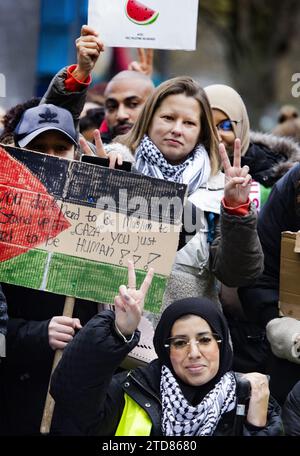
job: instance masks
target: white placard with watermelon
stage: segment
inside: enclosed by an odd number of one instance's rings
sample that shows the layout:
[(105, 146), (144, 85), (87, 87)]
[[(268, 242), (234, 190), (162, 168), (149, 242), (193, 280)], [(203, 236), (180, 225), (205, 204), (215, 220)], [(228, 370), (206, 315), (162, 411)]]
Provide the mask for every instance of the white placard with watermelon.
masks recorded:
[(197, 23), (198, 9), (198, 0), (89, 0), (88, 24), (97, 30), (101, 39), (107, 47), (136, 47), (146, 48), (195, 50), (196, 46)]

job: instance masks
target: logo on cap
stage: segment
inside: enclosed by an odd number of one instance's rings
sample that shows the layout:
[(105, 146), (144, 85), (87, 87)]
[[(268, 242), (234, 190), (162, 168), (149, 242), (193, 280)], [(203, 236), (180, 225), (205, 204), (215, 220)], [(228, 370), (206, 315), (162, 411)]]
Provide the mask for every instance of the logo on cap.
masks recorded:
[(39, 120), (39, 124), (46, 123), (59, 123), (59, 121), (54, 118), (58, 116), (58, 114), (54, 112), (53, 112), (48, 108), (47, 107), (44, 113), (45, 114), (39, 114), (39, 118), (40, 117), (44, 120)]

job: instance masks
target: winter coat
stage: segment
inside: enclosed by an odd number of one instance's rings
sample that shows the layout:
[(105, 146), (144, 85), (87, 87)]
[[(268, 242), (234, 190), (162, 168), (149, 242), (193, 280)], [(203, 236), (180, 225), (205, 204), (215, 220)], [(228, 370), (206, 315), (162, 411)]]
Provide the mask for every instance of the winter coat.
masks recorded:
[[(209, 182), (207, 188), (196, 191), (189, 199), (190, 203), (197, 204), (196, 210), (199, 214), (202, 225), (187, 243), (181, 246), (177, 253), (165, 292), (162, 310), (173, 301), (189, 296), (205, 296), (218, 303), (218, 288), (216, 279), (231, 287), (238, 286), (242, 283), (250, 283), (259, 273), (262, 259), (259, 242), (256, 236), (256, 212), (253, 204), (248, 215), (244, 217), (228, 215), (225, 210), (221, 207), (221, 216), (219, 221), (220, 208), (220, 201), (223, 194), (223, 188), (219, 186), (219, 192), (215, 191)], [(208, 215), (214, 216), (213, 227), (209, 226)], [(222, 254), (216, 254), (218, 249), (222, 249)]]
[(67, 77), (67, 66), (58, 72), (53, 78), (49, 85), (47, 90), (40, 102), (40, 104), (53, 104), (66, 109), (70, 111), (73, 117), (74, 122), (76, 127), (78, 127), (80, 115), (83, 109), (86, 99), (86, 94), (89, 86), (84, 86), (81, 91), (76, 92), (72, 91), (72, 92), (65, 90), (65, 81)]
[[(6, 284), (1, 284), (7, 300), (9, 318), (7, 328), (7, 357), (2, 361), (0, 380), (0, 393), (3, 398), (3, 405), (0, 411), (0, 423), (3, 418), (4, 424), (0, 428), (0, 434), (5, 435), (39, 434), (40, 425), (49, 382), (50, 374), (55, 353), (49, 345), (48, 338), (48, 325), (53, 316), (62, 315), (65, 297), (64, 296)], [(97, 313), (96, 303), (78, 300), (75, 304), (73, 317), (78, 317), (83, 325)]]
[[(258, 239), (256, 235), (256, 211), (253, 203), (248, 215), (243, 217), (229, 216), (220, 204), (224, 194), (224, 174), (220, 171), (217, 175), (211, 176), (207, 183), (190, 195), (184, 208), (183, 225), (176, 256), (164, 295), (162, 310), (173, 301), (189, 296), (205, 296), (218, 303), (218, 289), (216, 279), (230, 287), (242, 286), (242, 284), (251, 283), (260, 274), (262, 257)], [(117, 143), (118, 149), (124, 159), (130, 153), (129, 149)], [(220, 241), (223, 245), (223, 255), (215, 256), (216, 245), (218, 249)], [(156, 326), (159, 316), (149, 317)], [(114, 150), (114, 145), (109, 145), (107, 152)], [(190, 228), (192, 221), (195, 225), (192, 232)], [(220, 213), (222, 211), (221, 226), (219, 220)], [(231, 225), (234, 219), (235, 224)], [(236, 231), (236, 235), (232, 234)]]
[[(264, 253), (264, 271), (251, 286), (239, 289), (239, 295), (245, 312), (249, 320), (260, 325), (263, 329), (273, 319), (279, 317), (278, 303), (279, 299), (280, 257), (281, 235), (282, 231), (299, 231), (300, 223), (299, 196), (300, 164), (297, 164), (275, 184), (267, 202), (259, 214), (258, 223), (258, 231)], [(272, 393), (280, 403), (284, 402), (287, 394), (300, 377), (300, 366), (285, 359), (281, 359), (269, 354), (267, 370), (271, 375), (270, 387)], [(286, 373), (282, 377), (282, 372)]]
[(300, 206), (297, 208), (297, 196), (299, 192), (300, 168), (300, 163), (294, 167), (281, 179), (274, 186), (270, 196), (266, 204), (259, 214), (258, 223), (258, 233), (263, 248), (264, 256), (264, 272), (251, 287), (239, 290), (239, 294), (243, 301), (243, 306), (248, 318), (252, 321), (258, 321), (264, 327), (272, 318), (276, 318), (280, 315), (278, 310), (279, 288), (280, 264), (280, 256), (281, 234), (284, 231), (298, 231), (300, 228)]
[[(161, 436), (160, 361), (156, 360), (146, 367), (113, 375), (116, 368), (137, 343), (139, 339), (139, 332), (136, 331), (132, 341), (126, 344), (117, 334), (114, 329), (114, 313), (110, 311), (105, 311), (93, 318), (78, 334), (65, 350), (62, 358), (52, 378), (51, 393), (66, 415), (75, 421), (77, 427), (86, 435), (94, 435), (111, 436), (115, 435), (119, 423), (124, 409), (124, 397), (125, 393), (135, 401), (146, 413), (150, 418), (152, 424), (151, 435), (156, 436)], [(267, 426), (260, 428), (244, 423), (242, 435), (281, 435), (281, 427), (280, 410), (276, 402), (270, 401)], [(232, 435), (235, 415), (234, 411), (226, 414), (221, 418), (213, 435)]]
[[(249, 165), (251, 177), (260, 184), (259, 188), (254, 181), (252, 184), (250, 198), (254, 200), (259, 210), (265, 203), (261, 197), (265, 194), (266, 201), (273, 185), (294, 165), (300, 161), (300, 146), (292, 139), (284, 137), (279, 137), (271, 134), (256, 132), (250, 132), (250, 145), (244, 156), (241, 157), (241, 165)], [(224, 311), (228, 319), (234, 350), (234, 368), (241, 372), (247, 372), (252, 371), (265, 372), (269, 354), (269, 349), (265, 332), (265, 325), (261, 325), (251, 319), (250, 322), (243, 312), (236, 290), (222, 286), (221, 293), (221, 300)]]
[[(178, 249), (164, 295), (161, 311), (173, 301), (190, 296), (206, 296), (219, 304), (217, 279), (229, 287), (235, 287), (250, 284), (260, 274), (262, 265), (262, 258), (260, 246), (256, 233), (256, 212), (254, 204), (252, 204), (249, 214), (243, 217), (229, 216), (221, 207), (221, 203), (224, 193), (224, 174), (220, 171), (217, 175), (211, 176), (207, 183), (190, 195), (184, 208), (183, 221), (183, 226), (179, 241)], [(105, 146), (108, 153), (116, 147), (126, 161), (130, 153), (129, 148), (117, 143)], [(160, 315), (146, 314), (148, 319), (156, 326)], [(215, 256), (216, 247), (221, 241), (224, 254)], [(192, 232), (190, 229), (192, 220), (195, 226)], [(221, 227), (219, 220), (222, 210)], [(235, 224), (231, 225), (234, 219)]]
[(300, 161), (300, 147), (297, 142), (290, 138), (276, 136), (272, 134), (257, 132), (250, 132), (250, 144), (246, 153), (241, 159), (241, 166), (248, 165), (250, 169), (250, 173), (253, 179), (261, 184), (265, 187), (271, 187), (294, 165)]

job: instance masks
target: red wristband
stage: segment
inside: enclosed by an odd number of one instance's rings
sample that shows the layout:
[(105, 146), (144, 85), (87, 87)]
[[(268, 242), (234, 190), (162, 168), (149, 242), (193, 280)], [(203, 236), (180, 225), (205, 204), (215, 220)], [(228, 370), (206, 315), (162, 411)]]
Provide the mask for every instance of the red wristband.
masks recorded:
[(75, 78), (72, 73), (77, 67), (77, 65), (72, 65), (67, 68), (67, 77), (64, 82), (65, 86), (65, 89), (70, 92), (78, 92), (82, 90), (85, 87), (89, 86), (92, 80), (91, 76), (90, 75), (83, 81), (81, 81)]
[(222, 200), (222, 204), (227, 213), (231, 215), (240, 216), (244, 216), (248, 214), (249, 213), (250, 199), (248, 198), (247, 202), (240, 205), (236, 207), (232, 207), (228, 206), (227, 205), (224, 197)]

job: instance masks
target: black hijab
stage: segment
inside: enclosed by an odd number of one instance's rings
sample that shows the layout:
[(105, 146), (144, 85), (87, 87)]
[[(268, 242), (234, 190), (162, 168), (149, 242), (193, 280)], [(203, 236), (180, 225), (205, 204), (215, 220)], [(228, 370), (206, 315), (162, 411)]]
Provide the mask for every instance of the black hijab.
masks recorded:
[[(231, 369), (233, 355), (229, 340), (229, 329), (225, 317), (218, 308), (216, 303), (205, 298), (188, 298), (176, 301), (166, 308), (162, 314), (159, 322), (155, 331), (153, 342), (156, 353), (161, 364), (166, 365), (172, 372), (179, 384), (186, 399), (194, 405), (199, 403), (207, 393), (211, 390), (224, 374)], [(186, 384), (178, 378), (173, 369), (170, 359), (169, 352), (169, 348), (163, 347), (170, 335), (172, 327), (176, 320), (187, 314), (191, 314), (196, 315), (204, 319), (209, 325), (214, 333), (218, 334), (222, 340), (219, 346), (220, 354), (220, 360), (219, 369), (215, 377), (204, 385), (198, 386), (191, 386)]]

